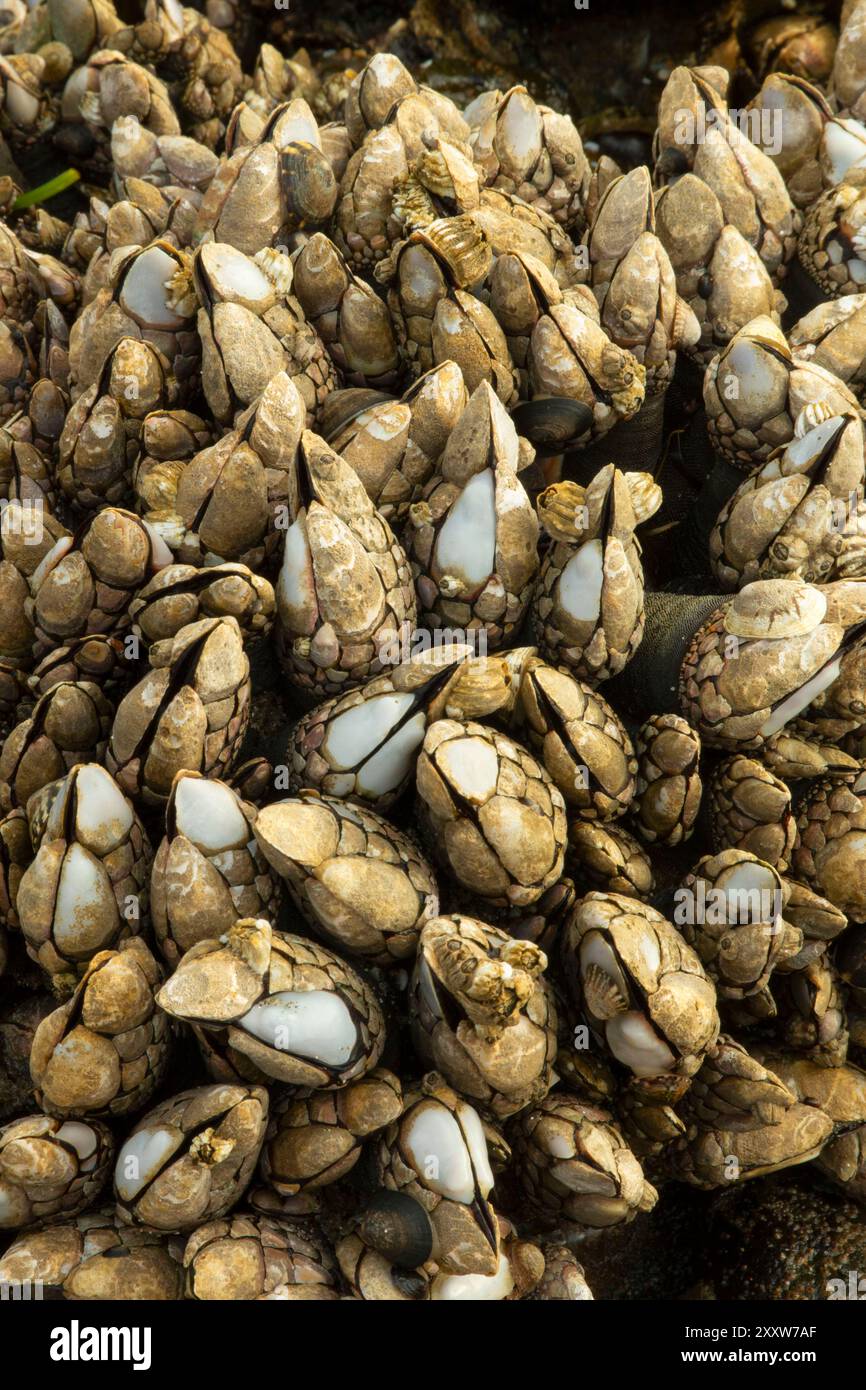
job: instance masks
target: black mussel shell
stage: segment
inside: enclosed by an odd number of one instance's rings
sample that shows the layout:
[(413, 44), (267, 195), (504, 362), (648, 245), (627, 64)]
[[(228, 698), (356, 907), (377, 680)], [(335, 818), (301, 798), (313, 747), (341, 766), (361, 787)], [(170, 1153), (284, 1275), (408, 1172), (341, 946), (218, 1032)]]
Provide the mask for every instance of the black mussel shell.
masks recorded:
[(433, 1230), (428, 1214), (416, 1200), (407, 1194), (383, 1189), (372, 1198), (360, 1219), (358, 1233), (365, 1243), (400, 1269), (413, 1270), (424, 1264), (430, 1257), (433, 1247)]
[(585, 403), (566, 397), (544, 397), (518, 404), (511, 414), (518, 433), (528, 439), (541, 457), (556, 455), (572, 445), (590, 430), (593, 420), (592, 410)]
[(331, 392), (326, 398), (319, 415), (319, 426), (322, 436), (330, 445), (341, 431), (363, 412), (379, 404), (393, 402), (396, 398), (388, 393), (364, 387), (353, 387)]

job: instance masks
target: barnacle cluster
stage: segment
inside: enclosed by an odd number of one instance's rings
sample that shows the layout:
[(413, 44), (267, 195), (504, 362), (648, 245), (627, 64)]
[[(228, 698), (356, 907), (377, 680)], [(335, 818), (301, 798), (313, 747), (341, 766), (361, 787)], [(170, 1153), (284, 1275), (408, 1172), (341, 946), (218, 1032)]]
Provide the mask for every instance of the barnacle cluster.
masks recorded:
[[(623, 169), (523, 83), (481, 92), (463, 109), (384, 49), (338, 71), (264, 42), (249, 73), (238, 56), (244, 8), (143, 0), (134, 21), (107, 0), (12, 5), (0, 37), (0, 135), (13, 173), (0, 183), (0, 1007), (21, 1052), (0, 1089), (0, 1284), (33, 1277), (64, 1298), (416, 1301), (591, 1298), (593, 1247), (647, 1216), (677, 1185), (722, 1192), (796, 1164), (866, 1202), (866, 697), (866, 0), (845, 7), (840, 40), (830, 24), (752, 32), (753, 122), (729, 109), (729, 72), (714, 62), (670, 70), (648, 162)], [(73, 161), (88, 185), (67, 219), (25, 194), (35, 153)]]

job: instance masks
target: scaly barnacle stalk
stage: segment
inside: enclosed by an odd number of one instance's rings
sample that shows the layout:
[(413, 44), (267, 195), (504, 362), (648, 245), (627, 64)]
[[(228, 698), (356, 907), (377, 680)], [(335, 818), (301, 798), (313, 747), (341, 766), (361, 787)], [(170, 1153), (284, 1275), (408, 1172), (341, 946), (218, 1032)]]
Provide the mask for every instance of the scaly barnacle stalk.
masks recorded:
[(855, 565), (854, 547), (845, 534), (850, 526), (850, 514), (862, 498), (866, 473), (864, 466), (863, 422), (853, 415), (833, 415), (828, 404), (813, 400), (801, 410), (794, 425), (795, 437), (786, 447), (777, 449), (742, 482), (720, 512), (709, 539), (710, 563), (722, 589), (730, 589), (758, 579), (790, 578), (819, 583), (832, 578), (839, 565)]
[(415, 771), (422, 822), (429, 828), (434, 854), (459, 883), (495, 905), (524, 907), (533, 904), (562, 876), (566, 831), (564, 798), (543, 767), (522, 746), (483, 725), (443, 718), (429, 725)]
[(263, 1086), (225, 1085), (202, 1086), (182, 1092), (158, 1104), (142, 1118), (120, 1148), (115, 1168), (115, 1193), (120, 1221), (166, 1231), (189, 1231), (203, 1221), (224, 1215), (240, 1200), (252, 1177), (266, 1131), (269, 1097)]
[(699, 736), (687, 721), (675, 714), (658, 714), (645, 721), (637, 731), (634, 743), (637, 765), (634, 800), (630, 807), (632, 827), (646, 844), (676, 845), (690, 838), (699, 812), (703, 790), (700, 768), (701, 745)]
[[(392, 525), (406, 519), (410, 505), (418, 501), (467, 405), (468, 393), (458, 364), (449, 360), (416, 378), (398, 402), (351, 391), (333, 393), (323, 408), (321, 426), (325, 441), (354, 468), (374, 505)], [(521, 446), (521, 462), (526, 450)]]
[[(866, 170), (860, 165), (850, 168), (841, 181), (817, 198), (807, 211), (798, 243), (798, 258), (804, 271), (826, 296), (835, 298), (860, 292), (866, 279)], [(866, 159), (866, 137), (862, 156)]]
[(743, 850), (755, 855), (783, 874), (788, 868), (796, 836), (796, 826), (792, 811), (792, 795), (788, 786), (759, 761), (742, 755), (735, 754), (721, 760), (712, 773), (707, 792), (707, 809), (714, 852), (729, 849)]
[(381, 514), (374, 508), (355, 472), (316, 435), (306, 430), (300, 444), (301, 497), (286, 535), (282, 566), (276, 590), (280, 626), (278, 632), (280, 657), (287, 673), (302, 689), (326, 695), (338, 693), (348, 681), (357, 683), (378, 672), (390, 659), (388, 649), (399, 642), (405, 624), (411, 634), (416, 624), (415, 596), (406, 556)]
[(283, 895), (281, 883), (262, 855), (253, 835), (255, 809), (224, 782), (188, 770), (176, 774), (165, 812), (166, 833), (155, 854), (151, 880), (151, 909), (155, 937), (162, 956), (172, 968), (192, 945), (227, 932), (239, 918), (253, 917), (275, 923)]
[(700, 338), (688, 352), (698, 363), (706, 363), (748, 323), (761, 315), (777, 325), (786, 303), (772, 282), (756, 251), (733, 224), (727, 223), (720, 203), (712, 189), (691, 171), (656, 194), (656, 233), (669, 257), (675, 273), (677, 291), (696, 316), (700, 327)]
[(475, 163), (479, 166), (486, 184), (516, 195), (530, 205), (537, 204), (569, 230), (579, 232), (585, 220), (584, 206), (590, 181), (590, 168), (579, 134), (570, 117), (536, 103), (523, 86), (514, 86), (504, 93), (486, 92), (471, 103), (466, 112), (471, 131), (469, 141)]
[(92, 958), (72, 998), (42, 1020), (34, 1035), (30, 1065), (38, 1102), (47, 1113), (62, 1117), (108, 1117), (128, 1114), (145, 1106), (165, 1073), (171, 1042), (171, 1026), (167, 1017), (156, 1008), (155, 993), (163, 975), (142, 938), (136, 937), (122, 943), (118, 949), (100, 952)]
[[(713, 447), (735, 466), (749, 471), (768, 458), (773, 450), (790, 442), (795, 437), (795, 425), (805, 407), (827, 407), (831, 416), (862, 415), (855, 399), (845, 384), (816, 364), (793, 355), (780, 329), (764, 316), (747, 323), (708, 365), (704, 381), (704, 402), (707, 414), (707, 425)], [(804, 423), (818, 418), (810, 414), (803, 417)]]
[[(77, 977), (84, 974), (90, 960), (98, 953), (142, 932), (146, 920), (148, 879), (152, 852), (146, 833), (127, 798), (105, 769), (93, 763), (75, 766), (56, 789), (39, 839), (34, 834), (35, 858), (19, 882), (17, 909), (28, 953), (49, 975), (58, 992), (70, 993)], [(32, 832), (35, 825), (32, 810), (29, 814)]]
[(538, 497), (540, 521), (554, 542), (544, 556), (531, 608), (541, 655), (555, 664), (563, 664), (578, 677), (594, 685), (623, 670), (642, 640), (644, 625), (644, 585), (639, 543), (635, 535), (636, 522), (626, 478), (612, 463), (601, 470), (584, 491), (569, 482), (555, 484)]
[(716, 991), (699, 958), (672, 924), (650, 906), (619, 894), (591, 892), (570, 913), (562, 938), (563, 959), (572, 999), (608, 1053), (630, 1073), (632, 1087), (661, 1101), (679, 1099), (718, 1035), (719, 1020), (716, 1008)]
[(253, 826), (256, 841), (265, 859), (287, 884), (294, 902), (311, 926), (330, 945), (383, 967), (413, 958), (424, 926), (439, 910), (438, 888), (432, 870), (412, 840), (373, 811), (307, 790), (294, 799), (277, 802), (260, 810)]
[(553, 1084), (557, 1039), (557, 1016), (553, 993), (541, 976), (548, 959), (533, 943), (515, 940), (503, 932), (469, 916), (433, 917), (422, 929), (411, 989), (414, 1044), (423, 1063), (438, 1070), (455, 1090), (501, 1120), (530, 1104), (541, 1101)]
[(169, 796), (176, 773), (185, 769), (216, 777), (230, 770), (237, 758), (249, 717), (250, 693), (249, 664), (235, 617), (205, 618), (181, 628), (175, 636), (156, 643), (149, 649), (150, 672), (119, 702), (110, 737), (105, 763), (125, 792), (147, 805), (162, 806)]
[(413, 568), (422, 622), (430, 629), (452, 626), (477, 635), (487, 648), (495, 650), (518, 629), (529, 604), (538, 568), (538, 525), (535, 512), (516, 472), (520, 462), (520, 444), (516, 429), (490, 385), (484, 381), (476, 388), (445, 448), (436, 472), (421, 494), (421, 499), (410, 507), (407, 549)]
[(194, 1028), (212, 1074), (224, 1081), (237, 1078), (337, 1090), (370, 1072), (378, 1062), (385, 1041), (384, 1022), (378, 1002), (367, 984), (342, 959), (307, 939), (273, 931), (265, 920), (241, 919), (222, 938), (203, 940), (188, 950), (156, 997), (160, 1008)]

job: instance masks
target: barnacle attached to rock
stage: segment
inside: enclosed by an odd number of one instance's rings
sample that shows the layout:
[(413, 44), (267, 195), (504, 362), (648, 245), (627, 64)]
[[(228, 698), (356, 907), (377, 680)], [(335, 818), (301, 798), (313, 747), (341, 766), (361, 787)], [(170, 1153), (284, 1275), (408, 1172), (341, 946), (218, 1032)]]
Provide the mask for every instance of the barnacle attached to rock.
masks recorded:
[(297, 1086), (337, 1089), (366, 1074), (377, 1064), (384, 1044), (384, 1021), (376, 996), (356, 972), (336, 955), (300, 937), (274, 932), (265, 920), (241, 919), (221, 938), (204, 939), (190, 948), (159, 992), (157, 1002), (167, 1013), (194, 1027), (213, 1075), (222, 1080), (249, 1079), (261, 1083), (276, 1080)]
[(412, 985), (414, 1041), (422, 1061), (439, 1071), (457, 1091), (500, 1120), (541, 1099), (552, 1086), (557, 1041), (555, 997), (541, 975), (547, 963), (544, 953), (531, 943), (512, 939), (503, 932), (473, 918), (457, 915), (431, 918), (422, 931)]

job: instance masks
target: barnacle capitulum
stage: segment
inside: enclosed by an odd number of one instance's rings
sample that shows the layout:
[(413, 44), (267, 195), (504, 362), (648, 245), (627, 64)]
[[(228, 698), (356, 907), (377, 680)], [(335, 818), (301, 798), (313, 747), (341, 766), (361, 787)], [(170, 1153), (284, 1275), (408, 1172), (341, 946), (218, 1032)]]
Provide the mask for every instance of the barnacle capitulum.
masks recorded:
[(719, 515), (710, 538), (710, 561), (721, 586), (728, 589), (759, 579), (790, 578), (819, 583), (836, 576), (836, 568), (852, 564), (854, 553), (846, 534), (852, 526), (848, 514), (862, 498), (864, 481), (863, 438), (862, 422), (853, 415), (832, 415), (830, 406), (816, 400), (803, 408), (795, 423), (795, 438), (783, 449), (776, 450), (742, 482)]
[(464, 631), (493, 651), (518, 630), (531, 598), (538, 567), (538, 520), (519, 477), (520, 443), (514, 426), (490, 385), (482, 383), (473, 393), (443, 452), (436, 474), (422, 491), (420, 500), (409, 509), (407, 549), (413, 568), (422, 624), (432, 629), (453, 627)]
[(115, 950), (98, 953), (92, 958), (72, 998), (42, 1021), (35, 1032), (31, 1054), (31, 1072), (39, 1102), (48, 1113), (63, 1117), (113, 1117), (142, 1109), (165, 1074), (171, 1043), (171, 1026), (166, 1016), (156, 1007), (155, 996), (162, 972), (141, 937), (132, 937)]
[(175, 778), (165, 812), (166, 834), (156, 852), (151, 877), (151, 910), (156, 941), (166, 962), (173, 967), (189, 947), (229, 930), (240, 917), (254, 917), (275, 922), (282, 896), (280, 881), (270, 870), (254, 838), (255, 809), (224, 782), (193, 771), (179, 771)]
[(633, 827), (642, 840), (650, 844), (677, 844), (689, 838), (693, 832), (700, 807), (703, 790), (699, 767), (701, 751), (700, 737), (686, 720), (675, 714), (661, 714), (649, 718), (638, 730), (635, 741), (637, 768), (634, 801), (631, 810)]
[(301, 688), (324, 696), (340, 692), (347, 684), (360, 682), (391, 663), (405, 629), (411, 638), (416, 623), (416, 602), (407, 557), (384, 517), (377, 511), (352, 468), (312, 432), (304, 432), (300, 446), (301, 489), (286, 534), (276, 596), (279, 621), (278, 646), (286, 672)]
[(625, 475), (612, 464), (602, 469), (577, 499), (573, 483), (558, 483), (541, 495), (538, 505), (542, 523), (554, 542), (543, 559), (533, 606), (533, 618), (542, 657), (563, 666), (592, 685), (621, 672), (641, 642), (644, 625), (644, 587), (640, 545), (635, 535), (636, 520)]
[(302, 1086), (340, 1088), (371, 1070), (377, 1064), (385, 1041), (383, 1016), (374, 992), (348, 964), (326, 949), (299, 937), (274, 932), (264, 919), (241, 919), (221, 938), (204, 939), (190, 948), (159, 992), (158, 1003), (165, 1011), (195, 1028), (212, 1073), (220, 1079), (250, 1078), (261, 1084), (274, 1080)]
[(421, 813), (430, 830), (434, 853), (458, 882), (494, 904), (524, 906), (536, 902), (562, 875), (566, 832), (565, 806), (561, 793), (542, 766), (521, 745), (483, 725), (443, 718), (429, 725), (415, 770)]
[(694, 947), (717, 986), (720, 999), (739, 999), (765, 989), (775, 968), (797, 954), (803, 943), (802, 932), (784, 921), (785, 891), (780, 875), (772, 865), (743, 849), (726, 849), (713, 856), (703, 856), (677, 891), (674, 918), (686, 941)]
[(415, 759), (429, 724), (442, 715), (464, 718), (488, 716), (512, 706), (516, 689), (515, 666), (519, 664), (510, 652), (497, 660), (475, 655), (472, 645), (456, 642), (413, 651), (389, 670), (315, 708), (294, 726), (288, 744), (290, 791), (313, 789), (328, 795), (370, 804), (379, 811), (387, 811), (414, 774)]
[(41, 819), (39, 840), (34, 839), (35, 856), (18, 885), (17, 910), (28, 951), (55, 982), (59, 991), (68, 993), (96, 954), (142, 932), (145, 924), (151, 849), (146, 833), (130, 802), (104, 767), (94, 763), (75, 766), (59, 783), (49, 784), (49, 795), (42, 818), (28, 805), (31, 834)]
[[(26, 1231), (11, 1243), (0, 1262), (0, 1278), (9, 1283), (38, 1278), (44, 1288), (63, 1298), (179, 1300), (183, 1284), (183, 1270), (172, 1241), (157, 1229), (126, 1226), (110, 1205), (86, 1212), (70, 1221), (49, 1224), (34, 1235)], [(121, 1258), (112, 1258), (112, 1251), (120, 1254)]]
[(685, 941), (678, 930), (657, 911), (641, 901), (612, 893), (591, 892), (576, 905), (569, 917), (562, 940), (566, 976), (575, 1003), (612, 1058), (626, 1069), (637, 1084), (652, 1083), (658, 1094), (677, 1098), (684, 1093), (719, 1031), (715, 989), (695, 951)]
[(633, 1220), (636, 1214), (652, 1210), (657, 1200), (657, 1191), (645, 1177), (641, 1165), (607, 1111), (566, 1095), (556, 1093), (516, 1118), (511, 1133), (520, 1164), (521, 1191), (533, 1211), (552, 1224), (563, 1217), (584, 1227), (604, 1228)]
[(420, 1086), (405, 1097), (402, 1115), (383, 1132), (376, 1146), (376, 1163), (383, 1188), (416, 1199), (428, 1212), (433, 1234), (432, 1255), (442, 1273), (492, 1275), (497, 1272), (500, 1254), (500, 1232), (497, 1217), (489, 1201), (494, 1184), (486, 1136), (478, 1112), (446, 1085), (436, 1073), (427, 1074)]
[(756, 1177), (814, 1159), (833, 1132), (833, 1122), (821, 1108), (800, 1102), (780, 1077), (771, 1069), (731, 1039), (722, 1039), (703, 1065), (683, 1105), (687, 1121), (687, 1133), (675, 1145), (670, 1158), (671, 1171), (682, 1180), (705, 1187)]
[(459, 916), (431, 918), (422, 931), (412, 985), (414, 1039), (421, 1059), (442, 1074), (457, 1091), (501, 1119), (544, 1097), (554, 1078), (552, 1067), (556, 1052), (556, 1008), (553, 995), (541, 975), (547, 963), (544, 953), (532, 943), (513, 940), (501, 931), (475, 919)]
[(113, 1138), (105, 1125), (80, 1119), (58, 1120), (42, 1113), (20, 1119), (0, 1127), (0, 1230), (12, 1230), (47, 1226), (55, 1218), (75, 1216), (93, 1203), (108, 1179), (114, 1148)]
[[(709, 433), (714, 448), (735, 466), (750, 472), (776, 449), (794, 440), (796, 425), (804, 408), (828, 407), (830, 416), (860, 416), (855, 397), (844, 383), (814, 361), (801, 358), (792, 351), (778, 326), (764, 315), (744, 325), (708, 366), (704, 381), (704, 399)], [(815, 416), (808, 423), (820, 423)]]
[(260, 810), (252, 829), (265, 860), (284, 878), (297, 905), (312, 926), (331, 945), (384, 966), (412, 958), (424, 925), (438, 912), (438, 891), (433, 873), (412, 840), (372, 810), (326, 797), (312, 791), (302, 791), (297, 799), (277, 802)]
[(166, 803), (176, 772), (187, 770), (216, 776), (229, 770), (236, 759), (249, 716), (250, 685), (249, 666), (237, 620), (230, 616), (200, 619), (181, 628), (175, 635), (154, 643), (149, 652), (151, 671), (120, 701), (110, 735), (106, 764), (127, 794), (152, 806)]
[(188, 1231), (204, 1220), (222, 1216), (236, 1204), (250, 1182), (265, 1134), (268, 1110), (268, 1092), (259, 1086), (216, 1085), (196, 1087), (163, 1101), (145, 1115), (118, 1150), (114, 1176), (118, 1218), (130, 1225), (141, 1225), (164, 1231)]
[(797, 817), (797, 839), (792, 858), (795, 873), (841, 909), (854, 922), (866, 921), (866, 894), (859, 857), (864, 821), (863, 774), (854, 779), (822, 779), (810, 784), (794, 811)]
[[(547, 92), (576, 91), (562, 25), (544, 47), (544, 96), (513, 24), (428, 0), (381, 32), (378, 16), (321, 14), (304, 38), (283, 0), (142, 0), (0, 1), (0, 651), (0, 1291), (93, 1301), (584, 1301), (600, 1295), (750, 1296), (763, 1258), (785, 1295), (827, 1296), (821, 1271), (864, 1243), (846, 1198), (866, 1202), (866, 291), (866, 0), (845, 0), (839, 18), (745, 3), (723, 6), (702, 56), (665, 63), (654, 136), (645, 141), (652, 72), (627, 119), (548, 105)], [(792, 1209), (817, 1248), (810, 1262), (786, 1250)], [(770, 1201), (738, 1183), (798, 1166)], [(771, 1212), (747, 1246), (738, 1247), (742, 1211)], [(65, 172), (41, 184), (51, 147)], [(701, 1266), (705, 1225), (721, 1248)]]

